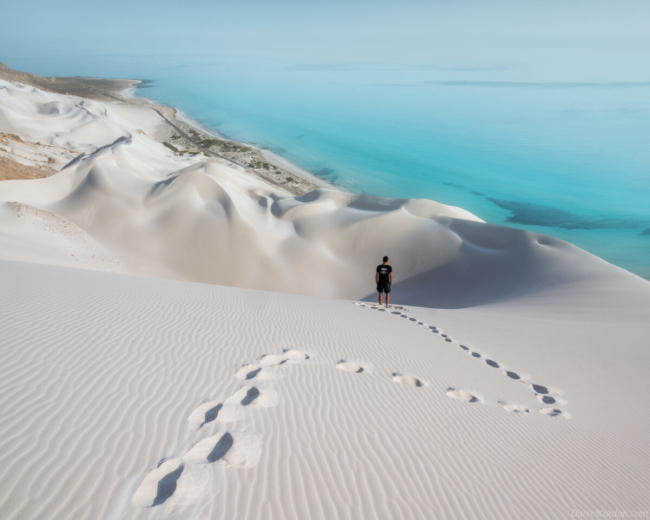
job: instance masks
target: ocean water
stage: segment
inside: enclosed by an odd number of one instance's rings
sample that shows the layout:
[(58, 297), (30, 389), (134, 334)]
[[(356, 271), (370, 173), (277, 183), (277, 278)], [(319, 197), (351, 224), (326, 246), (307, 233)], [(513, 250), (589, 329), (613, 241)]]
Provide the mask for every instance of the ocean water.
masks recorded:
[(349, 191), (392, 197), (427, 198), (467, 209), (488, 222), (535, 231), (563, 239), (650, 280), (650, 82), (609, 79), (571, 81), (546, 74), (528, 74), (524, 81), (516, 68), (483, 66), (469, 67), (441, 67), (426, 63), (339, 62), (250, 58), (213, 52), (183, 53), (125, 51), (115, 54), (85, 49), (74, 52), (25, 46), (3, 50), (0, 59), (10, 67), (42, 75), (69, 75), (148, 79), (137, 94), (180, 109), (187, 115), (231, 138), (264, 146)]

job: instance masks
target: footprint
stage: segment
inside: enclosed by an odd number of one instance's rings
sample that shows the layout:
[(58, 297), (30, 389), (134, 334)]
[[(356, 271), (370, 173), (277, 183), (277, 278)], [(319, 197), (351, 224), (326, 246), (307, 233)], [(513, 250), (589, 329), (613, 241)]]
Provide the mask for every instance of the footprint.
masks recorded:
[(215, 420), (223, 407), (223, 403), (216, 401), (210, 401), (203, 404), (193, 411), (188, 418), (189, 427), (194, 431), (201, 429), (202, 426)]
[(469, 391), (457, 389), (451, 387), (447, 389), (446, 394), (447, 396), (452, 398), (463, 402), (472, 403), (481, 402), (482, 398), (478, 397), (474, 392)]
[(225, 431), (204, 439), (195, 444), (192, 448), (183, 458), (184, 462), (188, 464), (209, 464), (222, 461), (233, 467), (240, 468), (246, 468), (254, 466), (259, 460), (261, 456), (261, 443), (258, 437), (254, 435), (241, 432), (229, 431)]
[(270, 367), (279, 365), (285, 363), (286, 360), (283, 356), (270, 354), (262, 356), (259, 360), (259, 365), (262, 367)]
[(560, 396), (564, 395), (564, 392), (560, 390), (533, 383), (528, 386), (537, 394), (547, 395), (554, 396)]
[(499, 404), (502, 405), (505, 410), (509, 412), (522, 413), (529, 413), (529, 409), (524, 406), (518, 404), (512, 403), (508, 403), (503, 401), (499, 401)]
[(283, 351), (283, 355), (286, 359), (291, 360), (305, 360), (310, 359), (310, 356), (304, 352), (298, 350), (290, 349), (286, 349)]
[(167, 460), (162, 460), (156, 469), (152, 470), (145, 478), (136, 491), (132, 499), (132, 504), (136, 507), (154, 507), (163, 503), (173, 495), (177, 487), (177, 482), (184, 470), (183, 462), (179, 459), (174, 458)]
[(347, 372), (356, 373), (360, 373), (364, 372), (364, 367), (356, 363), (343, 360), (341, 360), (336, 366), (337, 369), (343, 370)]
[(558, 417), (567, 420), (571, 419), (572, 415), (570, 413), (558, 408), (547, 407), (540, 410), (540, 414), (541, 413), (550, 417)]
[[(271, 366), (262, 367), (259, 363), (253, 363), (243, 366), (235, 375), (235, 377), (241, 380), (270, 380), (275, 379), (278, 375), (277, 371)], [(286, 360), (282, 361), (286, 363)]]
[(401, 315), (401, 312), (397, 311), (393, 311), (395, 312), (391, 312), (391, 314), (397, 315)]
[(500, 368), (500, 365), (495, 361), (491, 359), (485, 359), (485, 363), (491, 367), (494, 368)]
[(401, 314), (400, 317), (403, 318), (408, 318), (408, 316), (403, 314)]
[(256, 399), (260, 396), (260, 391), (256, 388), (258, 387), (251, 387), (246, 390), (246, 394), (243, 398), (240, 403), (243, 406), (247, 406), (249, 405)]
[(531, 378), (528, 374), (506, 370), (503, 370), (504, 375), (505, 375), (510, 378), (518, 381), (522, 381), (527, 380)]
[(246, 380), (254, 379), (261, 371), (262, 367), (255, 365), (249, 365), (241, 368), (235, 375), (236, 378)]
[(416, 387), (420, 387), (424, 386), (423, 382), (418, 379), (414, 377), (400, 374), (396, 373), (393, 373), (392, 376), (393, 381), (406, 385)]
[(184, 462), (195, 464), (204, 464), (216, 462), (224, 458), (233, 445), (234, 441), (230, 432), (220, 432), (213, 436), (203, 439), (193, 446), (184, 457)]
[(276, 406), (279, 402), (279, 393), (269, 389), (262, 390), (258, 387), (253, 385), (244, 385), (235, 392), (231, 397), (226, 400), (225, 404), (236, 408), (239, 405), (243, 407), (260, 408), (267, 408)]
[(479, 358), (480, 359), (482, 357), (480, 353), (476, 352), (471, 352), (471, 356), (475, 358)]
[(467, 347), (463, 345), (459, 345), (460, 348), (467, 352), (469, 352), (469, 347)]
[(193, 431), (199, 430), (206, 424), (213, 422), (225, 423), (234, 422), (242, 418), (242, 413), (240, 407), (234, 407), (230, 401), (223, 403), (213, 400), (202, 404), (189, 415), (188, 420), (188, 426)]
[(544, 395), (538, 394), (537, 397), (538, 402), (546, 404), (552, 404), (567, 405), (568, 401), (560, 397), (553, 396), (549, 395)]
[(415, 318), (410, 317), (409, 319), (410, 321), (414, 321), (414, 322), (418, 320)]
[(454, 341), (451, 338), (447, 337), (446, 336), (445, 341), (450, 343)]

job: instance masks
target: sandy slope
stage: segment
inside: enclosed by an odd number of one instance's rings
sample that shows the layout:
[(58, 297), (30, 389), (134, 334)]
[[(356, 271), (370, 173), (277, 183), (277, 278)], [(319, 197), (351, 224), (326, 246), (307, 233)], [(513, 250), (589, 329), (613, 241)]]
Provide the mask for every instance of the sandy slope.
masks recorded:
[(640, 323), (649, 305), (621, 308), (596, 301), (579, 309), (536, 297), (460, 311), (413, 308), (403, 311), (380, 311), (341, 300), (330, 300), (21, 263), (0, 262), (0, 325), (2, 332), (0, 379), (0, 518), (215, 518), (570, 518), (572, 510), (649, 510), (648, 392), (648, 325)]

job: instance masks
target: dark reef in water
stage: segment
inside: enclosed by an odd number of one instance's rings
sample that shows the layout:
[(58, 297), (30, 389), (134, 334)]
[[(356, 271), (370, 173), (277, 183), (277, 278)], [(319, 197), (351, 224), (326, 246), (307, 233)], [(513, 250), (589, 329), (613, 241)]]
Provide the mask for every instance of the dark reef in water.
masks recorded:
[(334, 170), (332, 168), (328, 167), (324, 167), (317, 170), (313, 173), (321, 177), (326, 177), (331, 176), (334, 174)]
[(518, 201), (510, 201), (491, 198), (486, 199), (503, 209), (510, 210), (514, 214), (506, 219), (509, 222), (527, 225), (533, 225), (566, 229), (571, 230), (618, 229), (631, 229), (641, 227), (638, 221), (617, 218), (593, 217), (543, 205)]

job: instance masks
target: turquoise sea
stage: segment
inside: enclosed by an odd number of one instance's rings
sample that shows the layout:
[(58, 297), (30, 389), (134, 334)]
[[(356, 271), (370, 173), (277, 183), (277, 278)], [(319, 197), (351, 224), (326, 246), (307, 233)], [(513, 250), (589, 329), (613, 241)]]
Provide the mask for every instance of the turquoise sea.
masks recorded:
[(177, 108), (206, 126), (232, 138), (270, 148), (291, 161), (350, 191), (392, 197), (422, 197), (465, 208), (488, 222), (531, 230), (567, 240), (617, 265), (650, 279), (650, 75), (647, 81), (625, 81), (613, 77), (593, 79), (558, 77), (508, 65), (481, 64), (457, 66), (425, 62), (343, 61), (268, 58), (258, 59), (219, 52), (139, 52), (135, 50), (112, 54), (90, 49), (63, 52), (34, 45), (0, 51), (0, 61), (13, 68), (46, 76), (59, 75), (136, 78), (147, 80), (137, 94)]

